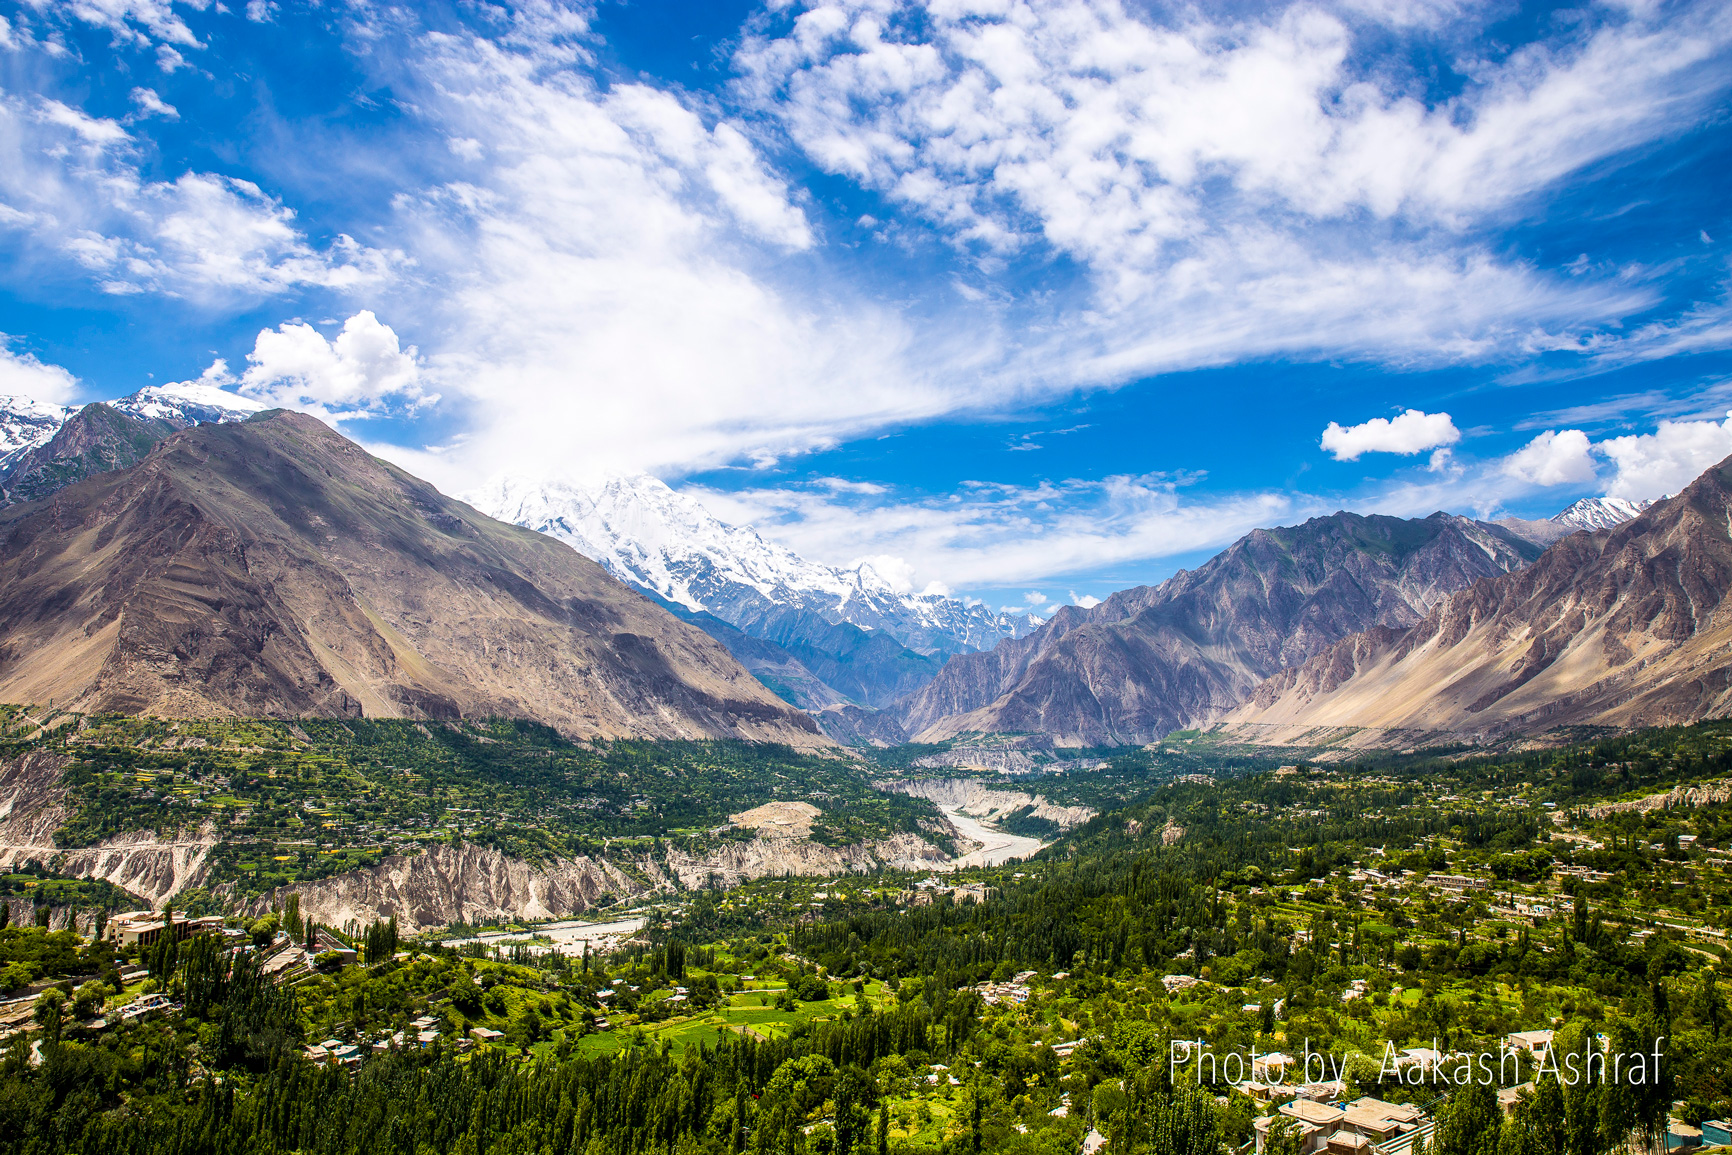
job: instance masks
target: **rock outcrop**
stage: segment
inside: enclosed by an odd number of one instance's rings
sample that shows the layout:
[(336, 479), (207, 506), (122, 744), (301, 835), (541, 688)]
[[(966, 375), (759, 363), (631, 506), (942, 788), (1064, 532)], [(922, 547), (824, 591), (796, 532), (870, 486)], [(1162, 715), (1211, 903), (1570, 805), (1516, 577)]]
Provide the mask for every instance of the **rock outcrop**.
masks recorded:
[(829, 847), (802, 837), (762, 836), (747, 841), (729, 842), (699, 857), (672, 850), (666, 858), (666, 867), (686, 888), (714, 884), (729, 887), (751, 879), (785, 874), (815, 876), (870, 872), (879, 869), (912, 870), (947, 869), (951, 860), (937, 846), (913, 834), (900, 834), (888, 839), (840, 848)]
[(85, 848), (62, 849), (55, 844), (54, 835), (69, 816), (63, 804), (65, 791), (59, 782), (67, 764), (64, 755), (40, 750), (0, 762), (0, 868), (36, 861), (65, 875), (99, 879), (123, 888), (155, 908), (183, 889), (201, 885), (206, 876), (208, 855), (218, 841), (213, 830), (207, 827), (190, 836), (164, 839), (152, 831), (126, 833)]
[(1601, 804), (1586, 808), (1586, 813), (1597, 820), (1619, 812), (1642, 812), (1678, 808), (1694, 808), (1732, 801), (1732, 779), (1720, 779), (1691, 785), (1677, 785), (1667, 791), (1624, 801)]
[(649, 890), (649, 882), (604, 860), (585, 857), (553, 859), (538, 866), (490, 848), (467, 844), (457, 846), (435, 846), (413, 855), (389, 855), (377, 866), (274, 890), (250, 902), (249, 913), (262, 914), (290, 893), (299, 894), (302, 913), (322, 923), (340, 926), (396, 917), (405, 930), (425, 929), (459, 922), (482, 923), (504, 919), (551, 919), (589, 911), (604, 895), (623, 899)]
[(978, 779), (925, 779), (921, 780), (890, 780), (874, 784), (880, 789), (927, 799), (944, 810), (954, 810), (988, 822), (995, 821), (1019, 810), (1026, 810), (1029, 816), (1053, 821), (1062, 830), (1069, 830), (1088, 822), (1097, 812), (1086, 806), (1067, 806), (1053, 803), (1041, 796), (1010, 790), (993, 788)]

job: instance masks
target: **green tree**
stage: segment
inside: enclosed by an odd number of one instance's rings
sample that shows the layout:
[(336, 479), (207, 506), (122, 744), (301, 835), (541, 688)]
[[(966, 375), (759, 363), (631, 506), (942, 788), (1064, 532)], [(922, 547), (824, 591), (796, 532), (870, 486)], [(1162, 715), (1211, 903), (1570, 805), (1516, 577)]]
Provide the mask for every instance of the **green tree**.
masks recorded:
[(1147, 1110), (1147, 1131), (1149, 1144), (1154, 1155), (1221, 1155), (1223, 1148), (1221, 1121), (1211, 1096), (1200, 1087), (1183, 1086), (1175, 1089), (1171, 1095), (1154, 1099)]
[(1490, 1085), (1474, 1082), (1454, 1092), (1439, 1111), (1434, 1143), (1434, 1155), (1497, 1155), (1503, 1117), (1495, 1091)]
[(37, 1000), (34, 1006), (33, 1018), (42, 1031), (44, 1039), (50, 1045), (59, 1044), (63, 1020), (64, 996), (59, 990), (51, 988), (43, 993)]
[[(1270, 1124), (1265, 1140), (1264, 1155), (1303, 1155), (1304, 1141), (1296, 1121), (1286, 1115), (1277, 1115)], [(1413, 1155), (1423, 1155), (1416, 1145)]]
[(839, 1070), (832, 1086), (831, 1096), (835, 1105), (835, 1130), (837, 1155), (852, 1155), (857, 1139), (864, 1134), (871, 1120), (871, 1108), (876, 1097), (876, 1087), (867, 1073), (858, 1066), (850, 1064)]

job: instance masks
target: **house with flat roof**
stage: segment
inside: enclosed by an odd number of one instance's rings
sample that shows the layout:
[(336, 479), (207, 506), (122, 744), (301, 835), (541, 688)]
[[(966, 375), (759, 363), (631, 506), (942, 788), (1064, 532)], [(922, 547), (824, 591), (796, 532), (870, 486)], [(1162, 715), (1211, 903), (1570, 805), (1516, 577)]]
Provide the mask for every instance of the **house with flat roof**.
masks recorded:
[[(1292, 1119), (1300, 1134), (1302, 1155), (1410, 1155), (1415, 1136), (1428, 1136), (1433, 1125), (1422, 1110), (1407, 1104), (1393, 1104), (1367, 1096), (1342, 1105), (1319, 1103), (1301, 1097), (1279, 1107), (1279, 1115)], [(1255, 1120), (1255, 1151), (1260, 1155), (1276, 1117)]]
[(1512, 1032), (1505, 1037), (1504, 1044), (1507, 1049), (1513, 1051), (1526, 1051), (1538, 1058), (1542, 1057), (1551, 1049), (1554, 1033), (1551, 1029)]

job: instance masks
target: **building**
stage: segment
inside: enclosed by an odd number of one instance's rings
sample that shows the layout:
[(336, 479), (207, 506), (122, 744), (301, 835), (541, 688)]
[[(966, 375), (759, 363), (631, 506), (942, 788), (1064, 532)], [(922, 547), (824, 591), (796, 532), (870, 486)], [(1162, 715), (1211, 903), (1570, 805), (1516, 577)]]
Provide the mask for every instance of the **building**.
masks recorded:
[(1666, 1144), (1668, 1152), (1682, 1148), (1699, 1148), (1702, 1144), (1702, 1134), (1700, 1129), (1673, 1120), (1669, 1125)]
[(1505, 1039), (1503, 1044), (1508, 1051), (1525, 1051), (1533, 1055), (1536, 1059), (1543, 1059), (1551, 1049), (1554, 1035), (1552, 1029), (1511, 1032)]
[(1732, 1124), (1720, 1119), (1704, 1120), (1701, 1126), (1701, 1141), (1704, 1146), (1720, 1146), (1732, 1144)]
[(1531, 1081), (1517, 1086), (1499, 1089), (1497, 1093), (1497, 1101), (1501, 1111), (1506, 1118), (1513, 1115), (1523, 1096), (1532, 1091), (1534, 1085)]
[[(146, 910), (114, 915), (106, 924), (104, 936), (119, 946), (147, 945), (155, 942), (162, 932), (165, 922), (165, 915)], [(174, 936), (179, 939), (195, 934), (205, 933), (222, 934), (223, 920), (219, 915), (193, 919), (174, 919)]]
[[(1410, 1155), (1416, 1137), (1428, 1139), (1434, 1124), (1416, 1107), (1364, 1097), (1343, 1105), (1319, 1103), (1301, 1097), (1280, 1107), (1279, 1114), (1293, 1120), (1301, 1136), (1303, 1155)], [(1274, 1116), (1255, 1120), (1255, 1151), (1261, 1155), (1275, 1120)]]
[(181, 1004), (172, 1001), (168, 995), (161, 993), (145, 994), (119, 1010), (120, 1019), (128, 1021), (157, 1013), (180, 1009)]
[(1255, 1056), (1252, 1065), (1252, 1079), (1259, 1082), (1270, 1083), (1282, 1082), (1287, 1071), (1297, 1065), (1293, 1057), (1283, 1053), (1277, 1052)]

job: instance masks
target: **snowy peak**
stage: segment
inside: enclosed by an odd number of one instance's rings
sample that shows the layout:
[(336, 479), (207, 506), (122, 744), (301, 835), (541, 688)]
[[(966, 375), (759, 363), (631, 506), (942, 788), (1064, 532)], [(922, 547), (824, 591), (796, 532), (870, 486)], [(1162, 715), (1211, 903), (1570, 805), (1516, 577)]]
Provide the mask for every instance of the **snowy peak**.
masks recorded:
[[(145, 387), (121, 399), (106, 402), (113, 408), (141, 418), (161, 420), (181, 429), (205, 422), (220, 423), (244, 420), (267, 408), (264, 404), (202, 382), (183, 382)], [(0, 396), (0, 475), (26, 453), (48, 443), (78, 409), (16, 396)]]
[(785, 626), (786, 610), (814, 614), (833, 624), (847, 623), (869, 630), (881, 630), (922, 655), (987, 649), (1006, 638), (1023, 636), (1041, 623), (1031, 615), (1005, 615), (935, 594), (917, 594), (898, 588), (867, 563), (843, 569), (809, 561), (782, 545), (766, 540), (753, 527), (728, 525), (711, 515), (698, 501), (647, 475), (618, 475), (592, 488), (560, 482), (544, 483), (511, 478), (497, 480), (464, 499), (489, 515), (555, 536), (605, 566), (620, 579), (692, 611), (705, 611), (754, 636), (766, 636)]
[(465, 498), (489, 515), (560, 538), (626, 581), (694, 611), (708, 609), (703, 592), (693, 587), (724, 581), (747, 587), (772, 600), (793, 589), (816, 589), (841, 597), (848, 592), (837, 571), (808, 563), (786, 548), (766, 541), (749, 527), (733, 527), (720, 522), (699, 504), (651, 476), (613, 476), (592, 490), (561, 482), (542, 484), (515, 479), (502, 479)]
[(9, 467), (16, 458), (47, 442), (75, 410), (71, 408), (17, 396), (0, 396), (0, 473)]
[(1612, 528), (1633, 519), (1652, 505), (1653, 501), (1634, 502), (1617, 497), (1596, 497), (1581, 499), (1551, 518), (1552, 522), (1569, 527), (1573, 530), (1595, 530)]
[(206, 383), (189, 381), (142, 388), (134, 393), (109, 403), (112, 407), (139, 417), (162, 420), (181, 428), (186, 428), (201, 423), (224, 423), (244, 420), (267, 409), (265, 404)]

